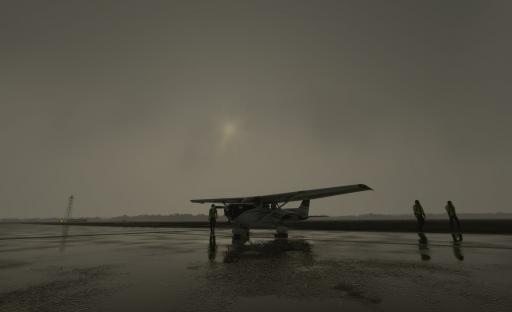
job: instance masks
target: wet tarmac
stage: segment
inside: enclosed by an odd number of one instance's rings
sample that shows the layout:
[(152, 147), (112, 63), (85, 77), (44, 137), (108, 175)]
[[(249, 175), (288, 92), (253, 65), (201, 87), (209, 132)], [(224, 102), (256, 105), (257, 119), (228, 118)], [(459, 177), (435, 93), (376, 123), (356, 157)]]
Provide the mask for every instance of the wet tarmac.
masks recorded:
[(316, 308), (325, 311), (381, 311), (410, 309), (416, 311), (512, 311), (512, 235), (465, 235), (462, 244), (452, 244), (449, 234), (428, 234), (429, 244), (418, 244), (418, 237), (410, 233), (333, 232), (321, 231), (291, 231), (289, 241), (274, 240), (272, 230), (251, 231), (251, 243), (240, 247), (232, 246), (229, 229), (218, 229), (214, 240), (210, 240), (207, 229), (167, 228), (122, 228), (73, 226), (0, 224), (0, 311), (260, 311), (266, 309), (281, 311), (311, 311)]

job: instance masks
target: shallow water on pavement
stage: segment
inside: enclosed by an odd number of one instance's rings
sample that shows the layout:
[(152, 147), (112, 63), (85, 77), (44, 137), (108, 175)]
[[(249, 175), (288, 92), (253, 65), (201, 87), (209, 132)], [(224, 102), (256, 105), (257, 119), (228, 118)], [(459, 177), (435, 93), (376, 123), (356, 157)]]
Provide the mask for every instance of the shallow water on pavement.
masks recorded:
[(412, 309), (416, 311), (449, 310), (480, 311), (512, 311), (512, 236), (486, 235), (466, 235), (462, 244), (452, 244), (450, 236), (443, 234), (429, 234), (429, 244), (419, 244), (415, 234), (405, 233), (332, 232), (322, 231), (291, 231), (289, 241), (274, 241), (272, 231), (263, 230), (251, 231), (251, 243), (239, 248), (231, 246), (230, 230), (218, 230), (214, 242), (210, 241), (207, 229), (165, 228), (133, 228), (77, 226), (0, 224), (0, 311), (169, 311), (259, 311), (270, 308), (282, 311), (310, 311), (315, 308), (333, 312), (343, 308), (358, 311), (402, 309)]

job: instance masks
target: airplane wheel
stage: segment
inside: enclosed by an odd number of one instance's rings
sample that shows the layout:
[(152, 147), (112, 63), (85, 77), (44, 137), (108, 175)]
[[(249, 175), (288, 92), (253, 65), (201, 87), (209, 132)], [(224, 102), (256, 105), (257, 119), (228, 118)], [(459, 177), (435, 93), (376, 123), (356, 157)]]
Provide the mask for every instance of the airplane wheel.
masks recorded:
[(232, 232), (233, 234), (233, 241), (235, 241), (242, 244), (248, 241), (249, 239), (249, 231), (248, 229), (238, 228), (233, 228)]

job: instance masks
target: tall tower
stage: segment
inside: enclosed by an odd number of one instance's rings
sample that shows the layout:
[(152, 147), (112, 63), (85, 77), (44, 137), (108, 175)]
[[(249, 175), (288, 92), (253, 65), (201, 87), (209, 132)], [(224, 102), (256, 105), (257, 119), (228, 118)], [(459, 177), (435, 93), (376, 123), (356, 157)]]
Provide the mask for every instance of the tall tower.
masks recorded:
[(71, 195), (68, 200), (68, 204), (66, 214), (65, 221), (67, 222), (71, 219), (72, 215), (72, 208), (74, 200), (74, 196), (72, 195)]

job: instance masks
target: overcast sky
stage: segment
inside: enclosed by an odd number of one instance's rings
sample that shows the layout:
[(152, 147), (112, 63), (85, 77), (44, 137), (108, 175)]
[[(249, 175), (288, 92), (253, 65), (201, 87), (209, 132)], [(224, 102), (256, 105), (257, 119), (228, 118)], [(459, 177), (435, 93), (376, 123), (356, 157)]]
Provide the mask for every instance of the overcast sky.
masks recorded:
[(207, 206), (189, 203), (192, 198), (263, 194), (359, 183), (367, 184), (376, 190), (313, 201), (311, 214), (346, 215), (366, 213), (410, 213), (414, 198), (422, 201), (427, 212), (443, 212), (445, 200), (453, 200), (459, 212), (511, 212), (510, 187), (512, 178), (511, 105), (512, 6), (509, 1), (126, 1), (86, 0), (38, 1), (1, 0), (0, 8), (0, 217), (62, 217), (70, 194), (76, 194), (75, 216), (102, 216), (206, 212)]

